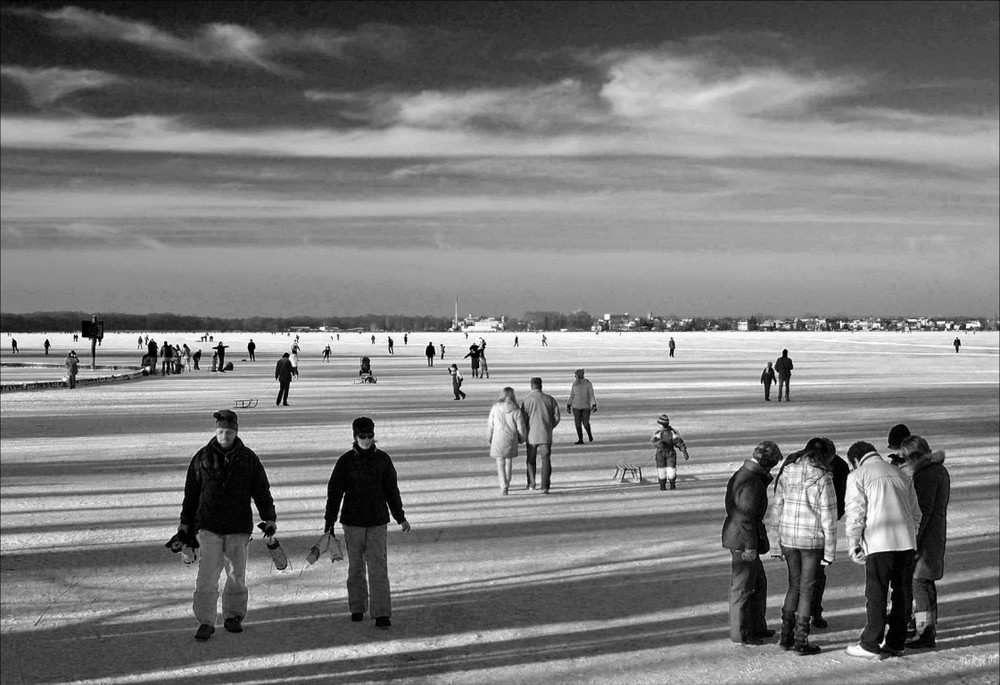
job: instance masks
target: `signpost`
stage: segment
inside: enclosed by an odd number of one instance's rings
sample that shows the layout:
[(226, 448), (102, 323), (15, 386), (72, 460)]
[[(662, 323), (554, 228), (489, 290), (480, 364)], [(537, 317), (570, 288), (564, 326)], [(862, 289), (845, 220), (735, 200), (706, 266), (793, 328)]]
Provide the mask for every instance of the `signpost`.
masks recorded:
[(104, 327), (104, 321), (97, 321), (97, 315), (92, 315), (91, 321), (82, 320), (81, 325), (82, 336), (91, 340), (91, 369), (96, 370), (96, 348), (98, 341), (103, 339)]

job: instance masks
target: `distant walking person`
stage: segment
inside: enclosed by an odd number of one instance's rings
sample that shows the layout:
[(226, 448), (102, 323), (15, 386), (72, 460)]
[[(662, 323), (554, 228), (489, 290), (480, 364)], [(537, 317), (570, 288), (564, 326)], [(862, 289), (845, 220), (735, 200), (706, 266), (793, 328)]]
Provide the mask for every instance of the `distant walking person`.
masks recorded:
[(251, 362), (255, 361), (255, 353), (256, 345), (251, 337), (248, 343), (247, 347), (249, 358)]
[(541, 338), (541, 344), (544, 348), (544, 346), (548, 346), (547, 337), (544, 333)]
[(575, 371), (575, 379), (572, 386), (567, 403), (567, 410), (572, 413), (578, 439), (575, 444), (583, 444), (583, 431), (585, 428), (589, 442), (594, 442), (590, 422), (591, 413), (597, 411), (597, 404), (592, 382), (585, 378), (585, 369), (581, 368)]
[[(912, 585), (917, 532), (922, 518), (919, 502), (911, 478), (882, 458), (870, 443), (858, 441), (851, 446), (847, 455), (853, 469), (847, 480), (845, 527), (848, 554), (853, 562), (865, 565), (866, 624), (858, 643), (846, 647), (848, 655), (879, 660), (883, 655), (900, 656), (904, 651), (907, 629), (912, 610)], [(887, 611), (891, 587), (891, 610)]]
[(79, 368), (79, 359), (76, 354), (72, 349), (68, 354), (65, 363), (67, 371), (67, 377), (68, 387), (73, 390), (76, 386), (76, 382)]
[(388, 339), (387, 343), (388, 349), (388, 354), (393, 356), (394, 352), (393, 348), (394, 346), (394, 342), (391, 336)]
[[(534, 490), (539, 484), (542, 494), (549, 494), (552, 469), (551, 460), (551, 449), (553, 438), (553, 429), (557, 426), (561, 419), (558, 403), (552, 396), (542, 392), (542, 379), (534, 376), (530, 381), (531, 392), (521, 404), (521, 408), (525, 415), (528, 430), (526, 452), (527, 490)], [(536, 482), (536, 464), (538, 472), (538, 479)]]
[(917, 531), (916, 550), (912, 588), (914, 603), (914, 635), (904, 646), (911, 648), (934, 648), (936, 641), (937, 601), (936, 581), (943, 577), (947, 530), (947, 510), (950, 498), (950, 476), (943, 464), (945, 457), (945, 452), (932, 452), (925, 439), (917, 435), (911, 435), (902, 441), (900, 453), (905, 460), (903, 471), (911, 475), (921, 512), (921, 520)]
[(49, 350), (51, 345), (49, 339), (46, 338), (43, 344), (44, 350), (44, 354), (46, 357), (49, 353)]
[(193, 605), (194, 614), (200, 625), (194, 639), (206, 642), (215, 631), (220, 573), (225, 569), (226, 579), (222, 597), (222, 611), (225, 630), (234, 633), (242, 632), (247, 611), (249, 594), (246, 583), (246, 568), (253, 521), (250, 505), (252, 500), (262, 521), (265, 536), (273, 536), (277, 529), (275, 508), (266, 472), (258, 456), (239, 439), (237, 414), (229, 410), (221, 410), (212, 414), (216, 421), (215, 436), (194, 455), (187, 470), (182, 508), (177, 533), (168, 545), (176, 541), (199, 550), (200, 556)]
[(297, 342), (292, 345), (289, 358), (293, 378), (298, 378), (299, 373), (298, 369), (299, 365), (299, 354), (300, 348)]
[(955, 348), (955, 352), (958, 353), (962, 343), (959, 337), (956, 337), (953, 342), (954, 348)]
[(143, 339), (142, 335), (138, 336), (138, 345), (137, 349), (142, 349), (144, 346)]
[(374, 335), (372, 335), (371, 338), (371, 344), (374, 345), (375, 345), (376, 339)]
[(406, 519), (397, 482), (397, 474), (390, 456), (376, 447), (374, 422), (369, 417), (359, 417), (352, 422), (354, 441), (351, 449), (338, 458), (329, 480), (325, 516), (325, 531), (333, 534), (338, 515), (343, 528), (348, 556), (347, 592), (351, 621), (362, 622), (367, 609), (374, 619), (376, 628), (387, 629), (391, 627), (391, 595), (387, 561), (387, 529), (390, 513), (405, 534), (411, 530)]
[(425, 354), (427, 361), (427, 367), (433, 367), (433, 363), (435, 355), (436, 354), (434, 345), (431, 341), (425, 348)]
[(443, 360), (445, 356), (445, 347), (444, 343), (439, 345), (440, 351), (440, 359)]
[(275, 371), (275, 379), (279, 384), (279, 390), (276, 401), (276, 405), (288, 406), (288, 395), (290, 386), (293, 376), (293, 370), (290, 358), (290, 354), (285, 352), (276, 364)]
[(767, 487), (771, 481), (770, 470), (783, 458), (777, 444), (765, 440), (756, 446), (752, 455), (733, 475), (728, 482), (725, 497), (726, 518), (722, 530), (722, 547), (731, 551), (732, 562), (731, 583), (729, 595), (730, 641), (747, 645), (762, 645), (762, 637), (772, 637), (775, 631), (767, 628), (765, 619), (767, 592), (767, 580), (761, 557), (771, 551), (764, 520), (768, 502)]
[(217, 350), (218, 356), (218, 372), (224, 372), (225, 368), (225, 351), (228, 347), (220, 341), (213, 349)]
[(451, 375), (454, 395), (454, 400), (463, 400), (466, 398), (466, 394), (460, 389), (464, 380), (456, 364), (452, 364), (449, 368), (449, 374)]
[(519, 340), (518, 336), (515, 336), (513, 344), (513, 347), (518, 347), (519, 345)]
[(668, 344), (669, 352), (669, 358), (673, 358), (675, 355), (676, 344), (673, 338), (671, 337)]
[(488, 418), (490, 450), (490, 456), (496, 460), (498, 481), (502, 495), (508, 495), (513, 466), (513, 460), (517, 455), (519, 443), (524, 442), (527, 436), (527, 428), (523, 413), (518, 405), (513, 387), (504, 387), (500, 398), (492, 407)]
[(767, 362), (767, 365), (762, 373), (760, 381), (764, 388), (764, 401), (770, 401), (770, 393), (771, 385), (776, 382), (776, 376), (772, 362)]
[(780, 402), (782, 398), (782, 390), (784, 390), (786, 401), (790, 402), (790, 378), (793, 366), (792, 360), (788, 357), (788, 349), (782, 350), (782, 356), (778, 358), (774, 365), (774, 368), (778, 375), (778, 401)]
[(677, 451), (683, 452), (685, 462), (690, 458), (682, 436), (670, 425), (670, 420), (667, 414), (661, 414), (656, 421), (660, 427), (652, 436), (650, 442), (657, 447), (655, 456), (659, 486), (661, 491), (666, 490), (669, 483), (669, 490), (675, 490), (677, 474), (676, 467)]
[(19, 352), (17, 340), (12, 338), (11, 341), (12, 350), (12, 354), (19, 354)]
[(329, 362), (330, 356), (332, 351), (331, 347), (328, 343), (323, 350), (322, 362)]

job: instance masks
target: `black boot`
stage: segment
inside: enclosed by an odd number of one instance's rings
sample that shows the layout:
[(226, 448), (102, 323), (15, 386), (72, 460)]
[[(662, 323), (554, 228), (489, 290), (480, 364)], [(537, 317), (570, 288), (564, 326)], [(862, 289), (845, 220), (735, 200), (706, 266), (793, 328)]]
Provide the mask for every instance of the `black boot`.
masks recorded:
[(667, 480), (662, 478), (661, 478), (659, 480), (658, 478), (659, 485), (659, 489), (664, 492), (667, 488), (666, 483), (667, 485)]
[(809, 644), (808, 639), (810, 632), (810, 621), (811, 617), (797, 617), (795, 625), (793, 652), (799, 656), (818, 654), (821, 650), (819, 646)]
[(782, 610), (781, 617), (781, 632), (779, 642), (781, 649), (785, 651), (792, 649), (794, 642), (794, 635), (796, 619), (796, 614), (793, 612), (789, 612)]
[(669, 489), (672, 490), (676, 490), (676, 479), (670, 479), (669, 482)]

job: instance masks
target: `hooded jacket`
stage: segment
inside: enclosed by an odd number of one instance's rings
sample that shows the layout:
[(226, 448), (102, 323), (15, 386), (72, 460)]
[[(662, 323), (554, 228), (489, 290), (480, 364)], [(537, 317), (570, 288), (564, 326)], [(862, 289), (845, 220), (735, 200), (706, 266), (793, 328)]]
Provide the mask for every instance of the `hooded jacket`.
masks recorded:
[(944, 562), (947, 532), (947, 509), (950, 498), (950, 476), (943, 464), (946, 453), (940, 451), (908, 460), (902, 470), (911, 475), (921, 513), (921, 519), (917, 533), (916, 546), (917, 551), (914, 569), (914, 578), (938, 580), (944, 576)]
[(759, 555), (766, 554), (770, 549), (764, 518), (768, 505), (767, 486), (773, 478), (762, 466), (752, 459), (748, 459), (733, 475), (728, 482), (725, 498), (726, 517), (722, 530), (722, 547), (732, 550), (756, 550)]
[(207, 530), (220, 535), (243, 533), (250, 535), (254, 529), (250, 503), (252, 498), (262, 521), (276, 521), (275, 509), (266, 472), (258, 456), (237, 437), (230, 451), (224, 451), (214, 435), (209, 443), (194, 455), (187, 472), (180, 523), (192, 534), (200, 530)]
[(922, 516), (912, 479), (900, 469), (881, 459), (877, 452), (870, 452), (861, 458), (858, 466), (849, 475), (847, 480), (845, 524), (849, 547), (860, 541), (866, 554), (893, 551), (916, 550), (916, 535)]
[(494, 404), (491, 409), (488, 421), (490, 436), (490, 456), (496, 458), (512, 458), (517, 456), (519, 442), (524, 442), (527, 436), (527, 428), (523, 413), (517, 404), (501, 401)]
[(801, 459), (793, 463), (787, 463), (778, 475), (771, 511), (772, 529), (776, 531), (777, 545), (798, 549), (822, 549), (824, 559), (830, 562), (835, 560), (837, 533), (837, 501), (832, 477), (829, 472), (811, 462)]
[(366, 451), (360, 450), (355, 442), (352, 449), (343, 454), (336, 462), (328, 484), (328, 495), (325, 516), (326, 530), (332, 530), (339, 511), (341, 524), (347, 526), (370, 527), (388, 524), (390, 509), (397, 524), (406, 521), (397, 482), (397, 475), (391, 459), (387, 454), (376, 447)]

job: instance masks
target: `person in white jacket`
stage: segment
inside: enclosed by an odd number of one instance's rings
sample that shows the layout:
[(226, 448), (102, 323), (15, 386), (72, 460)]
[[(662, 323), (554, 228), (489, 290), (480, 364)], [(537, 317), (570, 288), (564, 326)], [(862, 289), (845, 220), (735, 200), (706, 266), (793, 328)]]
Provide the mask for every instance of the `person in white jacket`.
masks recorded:
[(489, 430), (490, 456), (496, 460), (498, 480), (502, 495), (508, 495), (512, 475), (513, 459), (517, 456), (518, 445), (526, 440), (527, 428), (523, 412), (517, 402), (514, 389), (510, 387), (504, 387), (500, 398), (491, 408), (488, 421)]
[(585, 429), (590, 442), (594, 441), (590, 423), (590, 417), (592, 413), (597, 411), (597, 402), (592, 383), (585, 376), (585, 369), (581, 368), (575, 371), (575, 379), (571, 389), (567, 403), (567, 410), (572, 413), (578, 439), (575, 444), (584, 444), (583, 437), (583, 429)]
[[(848, 553), (853, 562), (866, 565), (866, 622), (859, 644), (847, 647), (847, 653), (853, 656), (878, 659), (883, 655), (902, 656), (904, 649), (907, 629), (912, 609), (912, 581), (917, 532), (921, 519), (921, 512), (913, 482), (903, 471), (882, 459), (870, 442), (853, 443), (848, 452), (848, 460), (853, 469), (847, 480), (845, 521)], [(886, 610), (891, 588), (891, 609), (887, 615)]]

